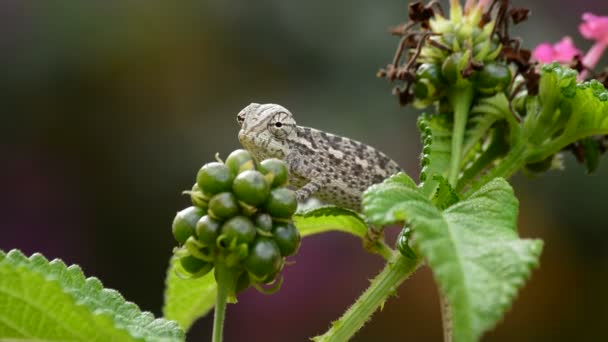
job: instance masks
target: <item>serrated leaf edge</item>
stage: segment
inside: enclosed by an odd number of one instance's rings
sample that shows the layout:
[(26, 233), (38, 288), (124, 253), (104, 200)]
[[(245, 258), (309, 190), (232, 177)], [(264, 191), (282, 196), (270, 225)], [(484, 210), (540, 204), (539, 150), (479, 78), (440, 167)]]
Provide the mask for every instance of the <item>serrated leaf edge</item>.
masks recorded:
[(86, 278), (78, 264), (67, 267), (61, 259), (55, 259), (49, 262), (41, 253), (34, 253), (28, 258), (20, 250), (14, 249), (6, 253), (0, 250), (0, 263), (8, 264), (15, 268), (21, 267), (39, 275), (48, 281), (55, 281), (63, 291), (74, 299), (75, 304), (87, 307), (92, 314), (106, 316), (113, 322), (116, 328), (125, 331), (134, 338), (148, 341), (171, 340), (183, 340), (184, 334), (176, 322), (171, 321), (161, 318), (155, 319), (151, 313), (146, 311), (142, 312), (136, 304), (125, 300), (123, 296), (116, 290), (104, 288), (100, 280), (94, 277)]

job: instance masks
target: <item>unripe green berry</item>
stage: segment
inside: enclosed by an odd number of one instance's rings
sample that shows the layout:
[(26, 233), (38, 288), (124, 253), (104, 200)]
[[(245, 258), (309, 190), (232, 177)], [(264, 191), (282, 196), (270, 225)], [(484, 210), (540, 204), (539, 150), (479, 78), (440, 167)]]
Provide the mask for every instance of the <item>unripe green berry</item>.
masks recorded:
[(185, 243), (188, 238), (194, 234), (195, 227), (197, 222), (202, 216), (205, 212), (203, 210), (195, 206), (191, 206), (177, 213), (173, 221), (172, 227), (172, 231), (175, 239), (181, 244)]
[(238, 244), (246, 243), (247, 244), (253, 242), (256, 236), (256, 229), (253, 223), (250, 219), (244, 216), (237, 216), (230, 219), (223, 224), (221, 228), (221, 235), (224, 236), (224, 242), (228, 245), (232, 244), (233, 239)]
[(265, 202), (265, 207), (268, 212), (272, 217), (281, 218), (290, 218), (294, 214), (297, 209), (297, 201), (296, 196), (294, 191), (286, 188), (276, 188), (271, 191), (266, 203)]
[(219, 221), (215, 220), (209, 216), (205, 215), (197, 222), (195, 230), (199, 241), (203, 244), (207, 246), (216, 246), (216, 240), (220, 232), (221, 224)]
[(287, 224), (283, 223), (275, 225), (273, 233), (274, 239), (278, 246), (283, 257), (289, 256), (295, 254), (300, 244), (301, 238), (299, 232), (294, 225), (290, 223)]
[(225, 220), (238, 214), (240, 210), (236, 197), (230, 192), (222, 192), (212, 197), (209, 204), (208, 214), (213, 218), (220, 221)]
[(273, 222), (272, 218), (269, 214), (265, 213), (260, 213), (255, 216), (254, 221), (255, 225), (262, 230), (268, 232), (272, 231), (273, 226)]
[(208, 199), (205, 194), (204, 194), (200, 188), (197, 183), (195, 183), (192, 188), (190, 192), (191, 201), (193, 205), (198, 207), (206, 211), (208, 207)]
[(232, 187), (232, 183), (234, 178), (234, 175), (230, 169), (222, 163), (216, 162), (212, 162), (204, 165), (199, 171), (197, 175), (197, 183), (200, 189), (206, 194), (213, 195), (222, 192), (230, 191)]
[(264, 203), (266, 200), (270, 191), (270, 188), (263, 174), (254, 170), (248, 170), (239, 174), (234, 180), (232, 190), (238, 199), (243, 202), (250, 205), (257, 206)]
[(251, 246), (249, 255), (245, 261), (244, 265), (248, 272), (257, 279), (265, 280), (267, 276), (275, 274), (280, 271), (282, 259), (279, 248), (273, 239), (259, 236)]
[(233, 173), (235, 175), (243, 171), (255, 169), (255, 162), (249, 151), (243, 149), (239, 149), (232, 152), (226, 159), (225, 164)]
[(241, 273), (242, 274), (238, 277), (235, 288), (236, 294), (245, 290), (251, 285), (248, 272), (245, 271)]
[(210, 264), (191, 255), (187, 255), (180, 258), (180, 263), (184, 269), (186, 271), (191, 274), (196, 274), (198, 277), (204, 274), (197, 274), (205, 268), (207, 268), (206, 273), (211, 269)]
[(283, 186), (287, 183), (288, 177), (288, 172), (286, 164), (281, 160), (274, 158), (263, 160), (258, 168), (260, 172), (261, 172), (265, 175), (272, 174), (272, 182), (271, 187)]
[(485, 64), (481, 70), (474, 73), (472, 79), (478, 92), (484, 95), (492, 95), (502, 91), (510, 85), (511, 81), (511, 74), (510, 70), (506, 64), (494, 62), (490, 62)]

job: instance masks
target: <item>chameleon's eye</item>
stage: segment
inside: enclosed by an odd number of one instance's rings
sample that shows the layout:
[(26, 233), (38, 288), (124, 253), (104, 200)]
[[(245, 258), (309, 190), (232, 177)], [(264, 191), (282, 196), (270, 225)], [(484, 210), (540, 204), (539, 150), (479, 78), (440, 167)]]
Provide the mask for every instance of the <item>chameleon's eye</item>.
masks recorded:
[(296, 124), (292, 117), (287, 113), (281, 112), (276, 114), (272, 117), (268, 123), (268, 129), (276, 138), (280, 139), (284, 139), (293, 131)]

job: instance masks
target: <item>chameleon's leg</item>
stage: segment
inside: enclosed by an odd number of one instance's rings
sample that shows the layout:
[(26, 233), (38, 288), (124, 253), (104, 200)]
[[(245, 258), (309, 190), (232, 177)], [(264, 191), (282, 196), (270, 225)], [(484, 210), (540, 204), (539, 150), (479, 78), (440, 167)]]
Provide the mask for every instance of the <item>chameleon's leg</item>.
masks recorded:
[(303, 159), (294, 153), (295, 154), (289, 154), (285, 159), (290, 174), (299, 177), (306, 179), (310, 179), (308, 183), (296, 190), (296, 197), (299, 203), (308, 199), (322, 188), (323, 184), (326, 184), (326, 179), (321, 174), (321, 173), (315, 170), (311, 170), (309, 165), (302, 162)]
[(321, 186), (321, 182), (314, 180), (312, 180), (306, 184), (302, 187), (296, 190), (296, 197), (298, 201), (298, 202), (302, 202), (306, 200), (312, 196), (315, 193), (320, 190)]

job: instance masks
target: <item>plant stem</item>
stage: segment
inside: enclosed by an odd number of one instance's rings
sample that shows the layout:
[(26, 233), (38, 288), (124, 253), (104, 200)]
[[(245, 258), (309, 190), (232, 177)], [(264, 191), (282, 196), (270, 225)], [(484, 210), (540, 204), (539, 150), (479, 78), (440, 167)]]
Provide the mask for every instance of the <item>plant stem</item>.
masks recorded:
[(465, 193), (464, 198), (478, 189), (485, 184), (497, 177), (508, 178), (525, 165), (528, 154), (527, 144), (521, 143), (512, 147), (506, 157), (499, 162), (497, 166), (491, 169), (491, 171), (486, 174)]
[(225, 288), (221, 286), (218, 286), (214, 316), (213, 335), (212, 342), (221, 342), (223, 339), (223, 327), (225, 318), (226, 304), (227, 294)]
[(233, 273), (227, 266), (220, 262), (215, 265), (216, 269), (215, 272), (217, 285), (217, 294), (214, 314), (214, 318), (212, 342), (223, 342), (223, 329), (225, 318), (227, 300), (234, 287), (234, 280)]
[(503, 155), (508, 151), (509, 147), (507, 143), (504, 139), (505, 130), (499, 126), (493, 132), (492, 140), (487, 148), (475, 161), (469, 168), (465, 169), (461, 178), (459, 179), (455, 190), (460, 193), (467, 184), (471, 181), (497, 158)]
[(450, 306), (447, 300), (439, 289), (439, 296), (440, 300), (441, 312), (443, 331), (444, 342), (453, 342), (453, 328), (452, 311)]
[(472, 86), (469, 84), (461, 88), (457, 88), (454, 92), (449, 95), (449, 99), (454, 109), (454, 121), (451, 148), (451, 154), (450, 167), (448, 176), (448, 180), (451, 186), (455, 188), (458, 177), (462, 160), (462, 148), (467, 120), (471, 105), (473, 96), (473, 91)]
[(373, 279), (370, 286), (344, 314), (339, 320), (332, 323), (332, 327), (323, 335), (315, 337), (313, 340), (318, 342), (327, 341), (335, 342), (348, 341), (369, 319), (374, 312), (381, 306), (382, 306), (389, 296), (393, 295), (400, 284), (412, 274), (421, 264), (421, 258), (409, 258), (404, 256), (399, 253), (395, 253), (396, 255), (387, 264), (380, 274)]

